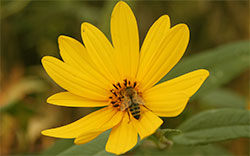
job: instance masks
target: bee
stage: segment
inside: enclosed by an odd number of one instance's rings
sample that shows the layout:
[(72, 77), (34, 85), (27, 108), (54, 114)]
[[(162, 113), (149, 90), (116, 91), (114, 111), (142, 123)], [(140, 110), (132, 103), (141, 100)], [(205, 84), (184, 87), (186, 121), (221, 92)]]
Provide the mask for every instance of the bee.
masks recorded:
[(143, 99), (141, 98), (133, 87), (128, 87), (119, 94), (121, 94), (123, 99), (121, 105), (120, 104), (120, 109), (121, 111), (128, 110), (129, 110), (133, 117), (138, 120), (140, 119), (140, 105), (144, 105)]

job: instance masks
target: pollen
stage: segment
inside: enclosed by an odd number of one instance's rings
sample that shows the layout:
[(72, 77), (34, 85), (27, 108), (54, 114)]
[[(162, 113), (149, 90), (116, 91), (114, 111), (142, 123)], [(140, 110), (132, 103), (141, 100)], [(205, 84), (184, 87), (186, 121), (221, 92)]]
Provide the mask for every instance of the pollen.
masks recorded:
[[(141, 95), (141, 94), (138, 90), (138, 84), (135, 80), (134, 82), (127, 79), (124, 79), (122, 83), (119, 82), (115, 84), (111, 84), (113, 85), (113, 88), (109, 91), (111, 92), (111, 96), (109, 97), (110, 101), (110, 104), (114, 107), (121, 109), (122, 106), (121, 105), (123, 104), (126, 97), (125, 96), (129, 97), (128, 96), (128, 94), (131, 94), (131, 98), (132, 96), (132, 92), (134, 92), (136, 94)], [(130, 91), (131, 93), (129, 93)], [(129, 98), (130, 100), (130, 97)]]

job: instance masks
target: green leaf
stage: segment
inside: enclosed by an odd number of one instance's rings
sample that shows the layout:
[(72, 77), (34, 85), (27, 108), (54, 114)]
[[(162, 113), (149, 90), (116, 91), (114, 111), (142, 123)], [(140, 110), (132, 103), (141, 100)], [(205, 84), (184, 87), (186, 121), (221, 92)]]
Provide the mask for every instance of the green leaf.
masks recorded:
[(201, 89), (201, 92), (213, 89), (228, 83), (229, 82), (240, 74), (245, 71), (249, 68), (249, 41), (241, 41), (239, 42), (232, 43), (225, 45), (206, 51), (190, 56), (182, 60), (175, 66), (173, 70), (164, 77), (160, 82), (163, 82), (167, 80), (175, 77), (189, 72), (198, 69), (209, 69), (210, 75)]
[(193, 156), (191, 155), (198, 156), (202, 156), (221, 155), (233, 155), (226, 150), (219, 146), (210, 145), (207, 145), (203, 146), (190, 146), (192, 147), (186, 146), (173, 146), (172, 148), (168, 149), (161, 150), (156, 148), (148, 147), (143, 147), (143, 146), (136, 150), (134, 155), (137, 156), (141, 156), (160, 155), (168, 155), (166, 156), (173, 155), (177, 156), (180, 155), (186, 155)]
[(178, 144), (195, 145), (200, 144), (204, 144), (232, 139), (244, 137), (250, 137), (250, 119), (249, 121), (250, 114), (250, 110), (232, 109), (218, 109), (216, 110), (211, 110), (199, 113), (182, 124), (178, 127), (183, 133), (179, 135), (173, 137), (174, 142)]
[(222, 89), (215, 89), (217, 90), (212, 90), (212, 91), (205, 94), (198, 99), (200, 104), (203, 105), (212, 107), (217, 108), (236, 108), (243, 109), (247, 108), (247, 102), (245, 98), (243, 97), (230, 90)]
[(180, 134), (181, 132), (181, 130), (177, 129), (161, 129), (161, 130), (165, 135), (166, 136)]
[(83, 156), (84, 155), (101, 156), (114, 156), (114, 154), (109, 153), (105, 151), (105, 147), (108, 137), (110, 131), (107, 131), (102, 134), (95, 139), (88, 143), (80, 145), (74, 145), (58, 154), (58, 156), (71, 155), (79, 155)]
[(66, 149), (72, 146), (74, 143), (72, 139), (61, 139), (57, 141), (56, 141), (54, 145), (49, 148), (41, 153), (41, 155), (56, 155), (62, 152)]

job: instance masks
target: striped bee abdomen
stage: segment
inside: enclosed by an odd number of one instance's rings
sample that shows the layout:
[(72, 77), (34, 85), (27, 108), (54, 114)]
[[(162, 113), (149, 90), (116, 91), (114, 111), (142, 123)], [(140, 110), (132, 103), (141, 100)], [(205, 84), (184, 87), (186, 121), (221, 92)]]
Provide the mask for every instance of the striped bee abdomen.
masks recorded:
[(139, 104), (133, 103), (129, 106), (129, 109), (133, 117), (138, 120), (140, 119), (140, 108)]

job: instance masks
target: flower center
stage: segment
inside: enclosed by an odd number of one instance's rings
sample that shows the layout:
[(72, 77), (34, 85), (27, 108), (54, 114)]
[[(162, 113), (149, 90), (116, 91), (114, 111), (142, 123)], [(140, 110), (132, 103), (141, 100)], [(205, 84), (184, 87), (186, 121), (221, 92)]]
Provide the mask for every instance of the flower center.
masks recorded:
[(141, 92), (138, 91), (138, 86), (137, 82), (132, 82), (125, 79), (123, 83), (121, 83), (113, 84), (114, 88), (109, 91), (112, 93), (112, 96), (108, 97), (110, 98), (110, 102), (112, 106), (117, 108), (121, 111), (123, 111), (125, 110), (130, 112), (134, 118), (139, 119), (140, 117), (140, 105), (145, 105), (141, 96)]

